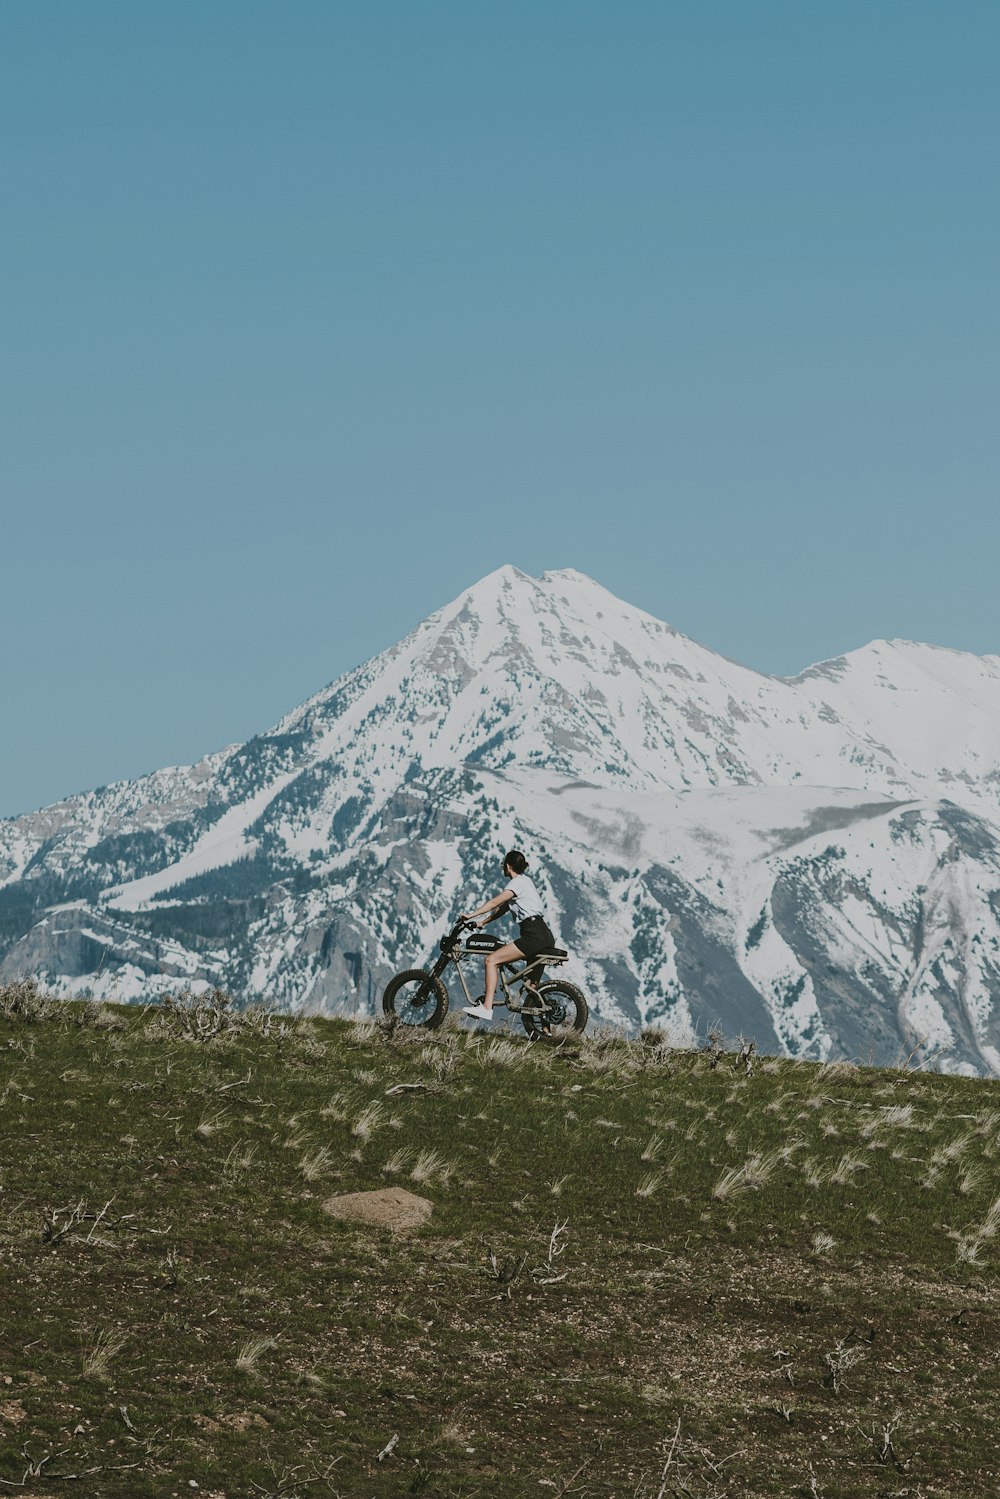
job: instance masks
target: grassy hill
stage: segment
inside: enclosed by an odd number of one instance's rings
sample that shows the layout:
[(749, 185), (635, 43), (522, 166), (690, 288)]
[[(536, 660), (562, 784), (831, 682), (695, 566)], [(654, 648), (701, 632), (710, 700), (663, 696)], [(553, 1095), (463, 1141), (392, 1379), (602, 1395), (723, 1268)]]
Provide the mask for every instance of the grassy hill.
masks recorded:
[[(0, 991), (0, 1255), (0, 1492), (102, 1496), (479, 1496), (932, 1496), (995, 1496), (1000, 1244), (1000, 1087), (989, 1081), (668, 1050), (658, 1040), (597, 1039), (562, 1049), (461, 1031), (389, 1034), (370, 1024), (233, 1015), (220, 1006), (136, 1010), (54, 1003), (22, 984)], [(399, 1185), (434, 1202), (429, 1224), (409, 1237), (343, 1222), (323, 1210), (331, 1195)]]

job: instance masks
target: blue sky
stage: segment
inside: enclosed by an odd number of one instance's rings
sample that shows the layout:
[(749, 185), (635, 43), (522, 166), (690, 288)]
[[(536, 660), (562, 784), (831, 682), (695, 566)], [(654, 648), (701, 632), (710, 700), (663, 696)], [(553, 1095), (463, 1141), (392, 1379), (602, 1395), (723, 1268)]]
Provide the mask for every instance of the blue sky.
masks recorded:
[(0, 698), (5, 715), (0, 816), (245, 739), (504, 561), (532, 572), (572, 565), (708, 645), (761, 669), (785, 674), (879, 636), (908, 636), (981, 652), (1000, 652), (998, 447), (998, 5), (897, 0), (484, 3), (176, 0), (161, 4), (12, 0), (0, 9), (0, 410), (3, 419)]

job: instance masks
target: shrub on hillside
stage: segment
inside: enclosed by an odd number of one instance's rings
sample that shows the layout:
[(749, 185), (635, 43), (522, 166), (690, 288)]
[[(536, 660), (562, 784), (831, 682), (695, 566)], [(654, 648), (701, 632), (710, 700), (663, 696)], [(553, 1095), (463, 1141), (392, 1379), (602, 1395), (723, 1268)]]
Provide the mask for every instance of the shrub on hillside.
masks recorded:
[(40, 990), (36, 979), (32, 977), (12, 981), (0, 987), (0, 1016), (10, 1019), (18, 1019), (30, 1022), (37, 1022), (50, 1018), (56, 1006), (54, 1001)]

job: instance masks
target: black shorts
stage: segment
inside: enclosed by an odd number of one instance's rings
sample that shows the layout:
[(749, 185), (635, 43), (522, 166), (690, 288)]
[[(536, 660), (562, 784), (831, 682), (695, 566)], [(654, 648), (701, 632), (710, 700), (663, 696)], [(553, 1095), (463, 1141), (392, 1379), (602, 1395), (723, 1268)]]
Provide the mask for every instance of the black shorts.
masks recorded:
[(512, 944), (517, 947), (526, 959), (530, 960), (541, 953), (552, 953), (555, 947), (555, 939), (544, 919), (540, 916), (530, 918), (520, 923), (518, 936)]

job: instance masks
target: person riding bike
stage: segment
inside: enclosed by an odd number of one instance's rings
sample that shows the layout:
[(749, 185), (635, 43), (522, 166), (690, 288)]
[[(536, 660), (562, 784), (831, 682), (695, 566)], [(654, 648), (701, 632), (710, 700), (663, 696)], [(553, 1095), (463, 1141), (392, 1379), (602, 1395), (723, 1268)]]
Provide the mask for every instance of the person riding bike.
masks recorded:
[(504, 856), (502, 868), (507, 884), (503, 891), (462, 918), (484, 926), (509, 910), (519, 925), (518, 938), (485, 955), (485, 992), (481, 1004), (463, 1006), (464, 1012), (481, 1020), (491, 1021), (499, 967), (522, 958), (529, 961), (540, 953), (551, 952), (555, 946), (555, 939), (545, 919), (543, 904), (534, 883), (527, 874), (528, 863), (523, 853), (512, 849)]

